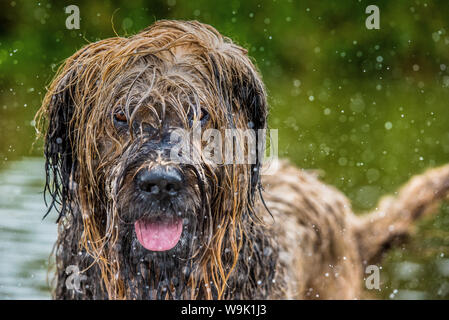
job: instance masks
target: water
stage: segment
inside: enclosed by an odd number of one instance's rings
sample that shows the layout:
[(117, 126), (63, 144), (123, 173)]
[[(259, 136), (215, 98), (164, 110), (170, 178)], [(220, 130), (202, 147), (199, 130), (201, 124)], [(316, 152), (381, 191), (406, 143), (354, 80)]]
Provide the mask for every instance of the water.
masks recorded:
[(50, 295), (47, 280), (48, 261), (56, 235), (56, 226), (53, 215), (42, 220), (45, 209), (42, 195), (44, 174), (43, 169), (43, 160), (39, 158), (26, 158), (20, 161), (11, 162), (7, 168), (0, 172), (0, 299), (49, 299)]

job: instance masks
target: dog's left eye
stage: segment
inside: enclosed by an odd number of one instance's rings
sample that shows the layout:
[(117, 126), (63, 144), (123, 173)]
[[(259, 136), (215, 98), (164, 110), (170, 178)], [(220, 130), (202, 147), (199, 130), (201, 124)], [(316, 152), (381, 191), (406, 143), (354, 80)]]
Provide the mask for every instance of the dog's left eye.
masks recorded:
[(127, 118), (124, 112), (123, 111), (119, 111), (115, 113), (114, 114), (114, 120), (117, 122), (122, 124), (127, 122)]

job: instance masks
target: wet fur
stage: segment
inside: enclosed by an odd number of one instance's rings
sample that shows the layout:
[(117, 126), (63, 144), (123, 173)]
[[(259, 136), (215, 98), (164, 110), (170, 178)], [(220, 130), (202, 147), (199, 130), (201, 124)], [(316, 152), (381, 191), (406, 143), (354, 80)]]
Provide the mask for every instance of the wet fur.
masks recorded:
[[(188, 165), (173, 164), (168, 157), (171, 146), (168, 137), (173, 128), (190, 128), (190, 121), (201, 119), (202, 109), (209, 113), (205, 128), (265, 129), (268, 109), (265, 90), (258, 72), (244, 50), (209, 26), (196, 22), (160, 21), (131, 38), (112, 38), (89, 44), (67, 59), (52, 82), (36, 118), (44, 136), (47, 178), (46, 193), (49, 197), (49, 210), (55, 208), (59, 213), (59, 234), (55, 249), (56, 265), (54, 297), (60, 299), (195, 299), (362, 298), (363, 265), (378, 258), (388, 243), (408, 232), (410, 225), (432, 205), (445, 196), (449, 182), (449, 167), (442, 167), (415, 178), (396, 197), (383, 199), (377, 211), (361, 217), (355, 216), (346, 197), (332, 187), (322, 184), (317, 178), (282, 161), (276, 175), (260, 177), (261, 160), (251, 165), (210, 165), (201, 160)], [(147, 203), (136, 191), (132, 177), (143, 167), (171, 166), (182, 172), (186, 187), (176, 200), (169, 203)], [(180, 242), (171, 251), (151, 253), (138, 244), (132, 222), (141, 217), (162, 215), (169, 218), (179, 214), (184, 218), (184, 231)], [(68, 289), (66, 267), (76, 265), (87, 278), (81, 282), (80, 292)], [(115, 123), (114, 114), (119, 108), (127, 116), (128, 126)]]

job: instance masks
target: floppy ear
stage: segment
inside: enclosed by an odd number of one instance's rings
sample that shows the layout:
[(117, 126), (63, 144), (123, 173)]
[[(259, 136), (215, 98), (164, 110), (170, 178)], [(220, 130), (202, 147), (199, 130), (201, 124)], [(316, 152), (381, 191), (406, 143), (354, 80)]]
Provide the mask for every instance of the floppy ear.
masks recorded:
[[(249, 123), (249, 127), (255, 131), (256, 135), (256, 145), (259, 146), (259, 140), (258, 129), (266, 129), (268, 106), (264, 86), (260, 76), (256, 68), (247, 55), (244, 49), (231, 43), (225, 43), (225, 49), (222, 51), (209, 53), (209, 57), (214, 75), (215, 84), (219, 92), (226, 104), (228, 117), (228, 122), (232, 125), (234, 124), (233, 115), (237, 112), (236, 108), (241, 109), (246, 116)], [(256, 190), (259, 186), (260, 182), (260, 172), (263, 159), (259, 158), (259, 152), (256, 152), (256, 163), (251, 166), (251, 177), (249, 194), (249, 198), (252, 202)]]
[(67, 204), (71, 199), (69, 187), (70, 180), (75, 171), (76, 163), (76, 157), (72, 147), (73, 129), (71, 126), (71, 121), (74, 111), (73, 90), (73, 86), (76, 76), (74, 68), (68, 68), (66, 65), (61, 74), (53, 81), (45, 97), (41, 108), (38, 113), (38, 117), (45, 119), (45, 138), (44, 153), (45, 159), (46, 181), (44, 193), (51, 196), (49, 205), (47, 202), (48, 210), (44, 217), (45, 218), (54, 207), (59, 213), (58, 220), (67, 213)]
[[(255, 130), (256, 144), (258, 149), (260, 144), (265, 142), (259, 140), (258, 129), (266, 129), (267, 123), (267, 104), (266, 95), (263, 83), (259, 75), (254, 66), (246, 56), (244, 58), (244, 64), (238, 67), (240, 72), (235, 74), (233, 81), (233, 91), (236, 98), (240, 100), (239, 105), (244, 108), (245, 113), (250, 124), (249, 128)], [(260, 173), (263, 159), (258, 158), (264, 154), (257, 151), (256, 154), (256, 163), (251, 166), (251, 181), (249, 194), (251, 201), (254, 199), (254, 195), (257, 188), (260, 187)]]
[(260, 76), (248, 58), (246, 63), (240, 70), (240, 74), (234, 77), (233, 82), (234, 88), (233, 90), (236, 97), (240, 100), (240, 104), (245, 110), (248, 119), (252, 124), (252, 128), (256, 130), (266, 128), (267, 114), (267, 106), (266, 95), (263, 83)]

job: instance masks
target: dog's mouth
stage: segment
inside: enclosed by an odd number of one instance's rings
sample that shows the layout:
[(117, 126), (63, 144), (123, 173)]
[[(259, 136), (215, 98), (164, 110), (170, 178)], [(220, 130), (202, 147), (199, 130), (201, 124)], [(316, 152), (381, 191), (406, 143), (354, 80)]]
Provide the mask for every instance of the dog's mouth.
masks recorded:
[(145, 249), (152, 251), (166, 251), (172, 249), (179, 241), (181, 237), (183, 226), (183, 222), (182, 218), (177, 217), (175, 218), (153, 220), (155, 219), (142, 218), (136, 221), (134, 225), (136, 235), (139, 242)]

